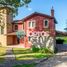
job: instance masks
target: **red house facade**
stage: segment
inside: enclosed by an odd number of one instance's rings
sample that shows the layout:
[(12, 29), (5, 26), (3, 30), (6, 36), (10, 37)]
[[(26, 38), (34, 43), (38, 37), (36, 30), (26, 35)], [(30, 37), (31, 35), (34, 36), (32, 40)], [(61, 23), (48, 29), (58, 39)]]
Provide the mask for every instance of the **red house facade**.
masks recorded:
[[(27, 48), (31, 47), (32, 43), (31, 40), (32, 42), (32, 37), (34, 36), (38, 36), (36, 37), (40, 36), (45, 37), (46, 36), (50, 36), (54, 38), (55, 38), (55, 24), (57, 23), (54, 16), (54, 11), (52, 7), (51, 12), (51, 16), (44, 14), (36, 12), (35, 12), (21, 20), (17, 21), (14, 21), (18, 23), (14, 23), (18, 25), (17, 26), (18, 28), (16, 29), (20, 30), (24, 30), (26, 34), (27, 35), (23, 38), (19, 40), (19, 42), (23, 47)], [(39, 38), (38, 37), (38, 39), (39, 39)], [(40, 41), (41, 41), (41, 40), (40, 39)]]
[[(33, 45), (35, 45), (37, 47), (47, 47), (53, 49), (54, 49), (55, 43), (55, 34), (56, 36), (55, 31), (55, 25), (57, 22), (54, 16), (54, 10), (52, 7), (51, 11), (51, 15), (42, 14), (42, 13), (35, 12), (26, 17), (21, 20), (17, 20), (13, 21), (12, 10), (8, 7), (3, 7), (1, 8), (0, 9), (0, 14), (2, 15), (2, 19), (0, 21), (1, 21), (0, 26), (0, 43), (2, 46), (19, 45), (20, 47), (20, 45), (24, 48), (29, 48)], [(23, 38), (18, 38), (17, 33), (17, 31), (23, 31), (25, 34)]]

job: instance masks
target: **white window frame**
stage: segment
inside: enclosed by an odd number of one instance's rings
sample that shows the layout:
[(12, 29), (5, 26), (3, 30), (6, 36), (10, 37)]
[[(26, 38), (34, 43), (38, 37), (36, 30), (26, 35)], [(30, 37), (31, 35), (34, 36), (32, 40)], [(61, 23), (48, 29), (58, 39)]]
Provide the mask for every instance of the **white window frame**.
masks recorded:
[(36, 23), (35, 20), (30, 20), (29, 23), (29, 28), (35, 28), (36, 27)]
[[(43, 21), (43, 24), (44, 28), (48, 28), (49, 26), (49, 20), (47, 19)], [(45, 25), (45, 21), (47, 21), (47, 26)]]
[[(31, 36), (28, 36), (28, 40), (29, 42), (33, 39), (32, 38)], [(30, 39), (29, 40), (29, 38), (30, 38)]]
[(33, 26), (32, 25), (30, 20), (29, 23), (29, 27)]

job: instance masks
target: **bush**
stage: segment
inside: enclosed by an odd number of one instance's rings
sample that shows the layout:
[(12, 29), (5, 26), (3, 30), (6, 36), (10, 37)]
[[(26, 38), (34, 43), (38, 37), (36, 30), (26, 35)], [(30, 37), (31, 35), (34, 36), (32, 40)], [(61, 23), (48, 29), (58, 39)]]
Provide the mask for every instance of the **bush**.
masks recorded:
[(32, 52), (37, 52), (44, 53), (48, 53), (52, 54), (55, 53), (48, 48), (39, 48), (34, 45), (33, 45), (31, 49), (32, 49)]
[(40, 52), (43, 53), (49, 53), (53, 54), (53, 50), (52, 52), (49, 48), (41, 48)]
[(33, 44), (32, 49), (33, 52), (38, 52), (39, 50), (39, 48), (34, 46)]
[(59, 38), (57, 39), (56, 40), (56, 44), (63, 44), (64, 40)]

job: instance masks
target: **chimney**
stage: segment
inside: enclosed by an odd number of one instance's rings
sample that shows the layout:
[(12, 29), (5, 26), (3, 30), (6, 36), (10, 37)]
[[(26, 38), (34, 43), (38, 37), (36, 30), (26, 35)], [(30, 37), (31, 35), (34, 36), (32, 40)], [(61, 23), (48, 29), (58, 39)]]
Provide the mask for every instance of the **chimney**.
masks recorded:
[(53, 5), (51, 11), (51, 16), (54, 17), (54, 12)]

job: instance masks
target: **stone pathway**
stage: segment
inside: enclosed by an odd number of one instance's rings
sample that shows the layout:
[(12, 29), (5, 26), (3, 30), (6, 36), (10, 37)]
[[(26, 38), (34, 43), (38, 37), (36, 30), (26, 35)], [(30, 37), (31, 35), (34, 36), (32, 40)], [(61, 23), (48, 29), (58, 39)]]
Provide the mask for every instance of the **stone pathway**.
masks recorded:
[(13, 63), (14, 65), (15, 59), (15, 55), (13, 55), (13, 53), (12, 48), (7, 48), (5, 57), (5, 61), (1, 64), (0, 63), (0, 67), (12, 67)]
[(45, 61), (41, 63), (37, 64), (37, 66), (35, 67), (67, 67), (67, 52), (60, 52), (62, 53), (58, 53), (53, 57), (52, 57)]
[(57, 44), (56, 46), (59, 52), (63, 52), (61, 51), (65, 52), (66, 51), (67, 53), (67, 44)]

